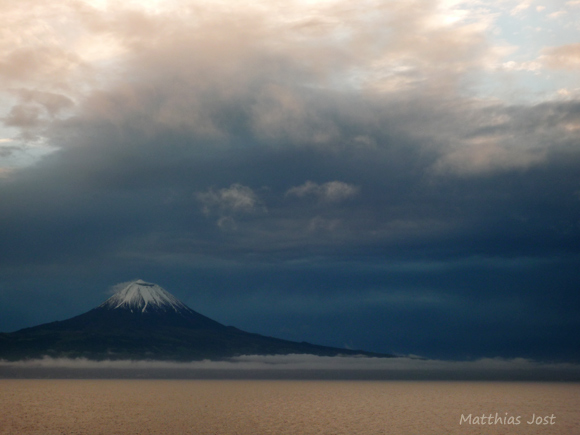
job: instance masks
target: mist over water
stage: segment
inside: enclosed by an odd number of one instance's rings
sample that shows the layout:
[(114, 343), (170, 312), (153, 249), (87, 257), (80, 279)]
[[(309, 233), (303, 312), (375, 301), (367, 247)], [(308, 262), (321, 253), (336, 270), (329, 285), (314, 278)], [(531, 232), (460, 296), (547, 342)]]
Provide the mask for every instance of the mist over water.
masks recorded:
[[(251, 435), (260, 434), (362, 434), (367, 435), (402, 434), (535, 434), (566, 435), (578, 433), (580, 410), (580, 383), (549, 383), (346, 381), (196, 380), (1, 380), (0, 396), (0, 434), (86, 435), (107, 434), (197, 434)], [(552, 424), (527, 424), (538, 416), (553, 416)], [(479, 424), (481, 417), (491, 415), (503, 418), (502, 422)], [(519, 417), (520, 425), (507, 423), (507, 417)]]
[(0, 360), (0, 378), (41, 379), (266, 379), (323, 380), (327, 379), (342, 380), (442, 380), (469, 381), (476, 380), (499, 381), (580, 381), (580, 365), (571, 363), (541, 362), (520, 358), (511, 359), (497, 358), (486, 358), (469, 361), (450, 361), (408, 357), (383, 358), (356, 356), (341, 356), (331, 357), (296, 354), (284, 355), (247, 355), (216, 361), (205, 360), (188, 362), (133, 360), (111, 360), (97, 361), (84, 359), (48, 358), (25, 360), (12, 362)]

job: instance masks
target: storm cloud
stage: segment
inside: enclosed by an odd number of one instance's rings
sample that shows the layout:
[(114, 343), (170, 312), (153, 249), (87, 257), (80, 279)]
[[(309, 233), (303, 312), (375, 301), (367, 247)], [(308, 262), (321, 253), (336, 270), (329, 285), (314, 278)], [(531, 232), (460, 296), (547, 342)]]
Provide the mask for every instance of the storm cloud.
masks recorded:
[[(530, 59), (544, 76), (563, 73), (555, 91), (534, 99), (517, 98), (499, 88), (506, 74), (523, 74), (522, 60), (509, 58), (514, 44), (492, 38), (497, 12), (517, 19), (527, 13), (517, 2), (495, 3), (488, 9), (442, 1), (290, 2), (285, 6), (256, 2), (240, 7), (226, 2), (209, 5), (200, 1), (146, 2), (142, 5), (84, 1), (46, 3), (29, 1), (0, 3), (14, 25), (4, 29), (0, 52), (3, 132), (11, 142), (1, 142), (0, 156), (8, 161), (0, 173), (0, 330), (6, 331), (78, 314), (101, 302), (109, 286), (137, 277), (158, 283), (205, 315), (250, 331), (301, 341), (439, 358), (492, 357), (577, 360), (578, 348), (580, 213), (580, 100), (565, 75), (577, 72), (577, 42), (537, 47)], [(528, 78), (516, 75), (511, 80), (524, 83)]]

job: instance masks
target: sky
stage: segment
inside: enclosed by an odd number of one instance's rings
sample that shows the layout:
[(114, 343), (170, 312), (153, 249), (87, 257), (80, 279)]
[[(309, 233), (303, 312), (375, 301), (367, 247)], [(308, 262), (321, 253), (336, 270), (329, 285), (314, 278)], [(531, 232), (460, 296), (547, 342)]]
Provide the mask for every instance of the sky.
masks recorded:
[(580, 1), (376, 0), (201, 1), (0, 0), (0, 331), (7, 332), (80, 314), (102, 303), (117, 283), (140, 279), (159, 284), (195, 310), (222, 323), (266, 335), (319, 344), (443, 360), (511, 358), (560, 363), (580, 360)]

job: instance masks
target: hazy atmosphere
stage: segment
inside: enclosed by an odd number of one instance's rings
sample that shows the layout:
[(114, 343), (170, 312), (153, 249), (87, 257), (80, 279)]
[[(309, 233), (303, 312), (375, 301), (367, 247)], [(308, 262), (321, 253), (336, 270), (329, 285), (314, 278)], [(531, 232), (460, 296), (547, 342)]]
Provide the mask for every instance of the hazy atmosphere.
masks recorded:
[(309, 0), (233, 2), (211, 1), (0, 0), (0, 243), (0, 331), (5, 332), (78, 315), (105, 301), (116, 284), (139, 278), (162, 286), (195, 310), (222, 323), (269, 336), (324, 345), (438, 359), (518, 358), (555, 363), (580, 362), (580, 1), (500, 0), (381, 1)]

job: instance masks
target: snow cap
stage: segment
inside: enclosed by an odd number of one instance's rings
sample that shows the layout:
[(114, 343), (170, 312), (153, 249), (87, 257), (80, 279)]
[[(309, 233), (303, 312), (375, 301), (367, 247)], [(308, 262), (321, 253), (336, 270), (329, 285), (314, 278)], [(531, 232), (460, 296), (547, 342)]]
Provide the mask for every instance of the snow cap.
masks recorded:
[(132, 311), (139, 311), (144, 313), (150, 311), (173, 311), (177, 312), (185, 310), (190, 311), (188, 307), (171, 294), (156, 284), (147, 282), (140, 279), (129, 283), (101, 305), (100, 308), (117, 309), (128, 309)]

